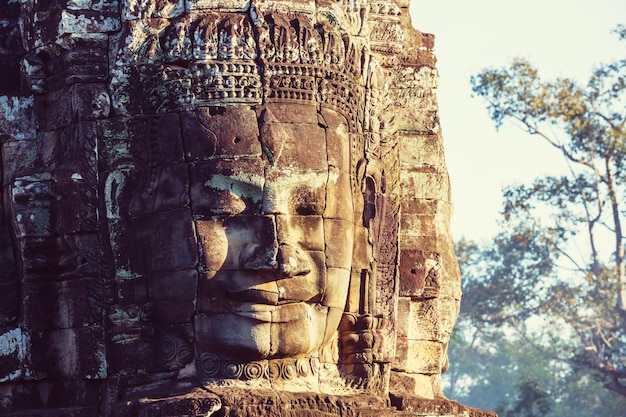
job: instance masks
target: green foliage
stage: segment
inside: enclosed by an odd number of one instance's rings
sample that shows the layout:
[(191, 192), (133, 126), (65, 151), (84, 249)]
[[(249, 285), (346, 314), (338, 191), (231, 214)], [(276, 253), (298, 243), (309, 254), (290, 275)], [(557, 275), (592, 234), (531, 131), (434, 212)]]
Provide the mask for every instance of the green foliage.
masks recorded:
[[(515, 317), (515, 309), (510, 309), (508, 319), (492, 322), (486, 321), (485, 317), (490, 318), (491, 307), (485, 310), (485, 303), (467, 301), (480, 299), (489, 276), (484, 274), (494, 261), (488, 256), (493, 252), (490, 245), (480, 245), (474, 242), (463, 240), (456, 243), (456, 252), (460, 262), (464, 279), (464, 297), (457, 326), (452, 334), (449, 351), (450, 359), (453, 365), (444, 376), (445, 391), (448, 396), (465, 404), (485, 409), (498, 411), (501, 417), (517, 417), (526, 412), (544, 413), (545, 417), (562, 417), (613, 416), (622, 415), (626, 407), (626, 398), (602, 387), (603, 374), (589, 369), (576, 355), (581, 352), (575, 335), (563, 334), (563, 323), (550, 317), (536, 315), (524, 321)], [(520, 403), (528, 404), (533, 391), (542, 402), (529, 402), (536, 408), (525, 411)], [(538, 408), (540, 404), (552, 406), (549, 412), (544, 408)], [(506, 283), (500, 289), (507, 291), (510, 283)], [(566, 299), (574, 297), (572, 290)], [(493, 293), (497, 294), (497, 290), (492, 288)]]
[[(534, 356), (546, 358), (545, 366), (564, 366), (566, 375), (587, 376), (585, 385), (603, 386), (626, 398), (626, 270), (623, 227), (626, 208), (626, 59), (599, 66), (585, 85), (567, 78), (545, 81), (528, 61), (518, 59), (506, 68), (484, 70), (471, 79), (474, 93), (484, 99), (490, 116), (498, 127), (510, 121), (558, 149), (568, 164), (568, 171), (556, 176), (542, 175), (529, 184), (517, 184), (504, 189), (504, 202), (500, 231), (489, 246), (484, 247), (472, 242), (460, 241), (457, 248), (466, 285), (463, 305), (472, 307), (466, 311), (468, 333), (473, 335), (468, 346), (474, 348), (499, 336), (517, 334), (517, 341), (527, 343)], [(549, 385), (534, 374), (526, 374), (526, 379), (516, 378), (517, 388), (508, 383), (506, 417), (549, 415), (549, 406), (543, 400), (552, 394), (554, 410), (564, 409), (561, 402), (567, 396), (558, 385)], [(620, 39), (626, 41), (626, 25), (615, 29)], [(509, 348), (502, 342), (496, 349), (505, 351)], [(511, 398), (518, 398), (520, 402), (511, 402)]]
[(550, 237), (542, 234), (542, 229), (514, 226), (494, 237), (493, 245), (482, 252), (476, 247), (463, 241), (459, 242), (460, 246), (469, 245), (459, 249), (462, 253), (475, 251), (467, 256), (474, 258), (474, 263), (461, 261), (462, 268), (472, 268), (467, 272), (478, 278), (474, 281), (475, 290), (465, 294), (463, 302), (477, 307), (472, 311), (480, 316), (474, 318), (482, 322), (501, 325), (511, 319), (523, 320), (537, 313), (538, 303), (536, 292), (542, 278), (551, 275), (555, 269)]
[(539, 381), (535, 378), (531, 378), (525, 377), (517, 385), (519, 393), (514, 406), (510, 409), (505, 409), (499, 410), (499, 414), (504, 417), (542, 417), (547, 415), (552, 408), (549, 394), (539, 386)]

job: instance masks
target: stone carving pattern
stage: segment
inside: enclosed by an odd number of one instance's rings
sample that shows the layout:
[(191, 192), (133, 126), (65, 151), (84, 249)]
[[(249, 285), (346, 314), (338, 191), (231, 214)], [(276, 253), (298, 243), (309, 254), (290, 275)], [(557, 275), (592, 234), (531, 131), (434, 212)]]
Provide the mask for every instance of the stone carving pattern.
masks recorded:
[(374, 1), (369, 3), (369, 20), (371, 28), (370, 39), (372, 51), (382, 54), (398, 54), (402, 52), (404, 38), (405, 32), (400, 22), (401, 10), (393, 0), (384, 0), (382, 1)]
[[(352, 116), (352, 128), (356, 130), (360, 114), (360, 106), (363, 101), (363, 63), (366, 59), (366, 48), (350, 39), (345, 40), (329, 27), (322, 25), (315, 27), (306, 17), (293, 15), (269, 15), (254, 22), (246, 15), (209, 14), (194, 21), (186, 16), (171, 22), (131, 22), (129, 33), (120, 37), (116, 73), (112, 85), (113, 90), (124, 91), (126, 86), (131, 88), (130, 96), (141, 96), (132, 92), (132, 85), (154, 86), (153, 94), (148, 95), (148, 103), (125, 103), (129, 99), (122, 96), (113, 98), (119, 111), (150, 113), (183, 110), (198, 105), (258, 104), (262, 101), (318, 100)], [(131, 45), (132, 61), (128, 62), (127, 42)], [(132, 62), (147, 62), (151, 64), (137, 66)], [(266, 76), (261, 79), (260, 68)]]

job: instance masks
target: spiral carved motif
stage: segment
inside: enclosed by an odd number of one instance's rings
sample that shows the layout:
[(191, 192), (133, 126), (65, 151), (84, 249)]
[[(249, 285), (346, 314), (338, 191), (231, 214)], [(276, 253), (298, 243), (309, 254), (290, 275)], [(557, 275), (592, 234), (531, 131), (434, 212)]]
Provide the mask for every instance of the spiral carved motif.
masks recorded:
[(238, 379), (242, 375), (243, 369), (243, 364), (235, 362), (231, 360), (227, 360), (222, 363), (222, 373), (226, 378), (233, 379)]
[(159, 358), (162, 364), (168, 369), (180, 369), (192, 360), (193, 356), (193, 351), (191, 345), (172, 335), (166, 335), (159, 340), (158, 350)]
[(252, 362), (244, 365), (243, 376), (247, 379), (257, 379), (263, 377), (266, 367), (260, 362)]
[(307, 360), (302, 358), (296, 360), (295, 365), (296, 370), (298, 375), (301, 376), (306, 376), (309, 372), (311, 366)]
[(268, 364), (266, 375), (268, 379), (273, 380), (278, 379), (281, 375), (279, 362), (273, 361)]
[(220, 357), (212, 353), (204, 352), (199, 355), (198, 360), (198, 372), (202, 377), (209, 378), (237, 379), (250, 380), (262, 379), (277, 380), (281, 379), (290, 380), (299, 377), (305, 377), (311, 375), (316, 375), (316, 368), (319, 364), (318, 360), (313, 358), (283, 359), (257, 361), (243, 363), (233, 359)]
[(297, 374), (295, 363), (285, 362), (283, 362), (280, 367), (280, 376), (284, 379), (285, 379), (289, 380), (294, 378)]
[(179, 345), (177, 349), (176, 355), (181, 365), (181, 366), (186, 364), (192, 361), (193, 357), (193, 349), (191, 345), (186, 343), (182, 343), (184, 344)]
[(178, 343), (176, 338), (168, 335), (163, 337), (159, 342), (158, 350), (159, 356), (163, 362), (168, 363), (172, 361), (176, 358), (177, 346)]
[(209, 353), (204, 352), (200, 355), (198, 360), (199, 366), (199, 371), (203, 376), (208, 377), (215, 377), (219, 374), (220, 370), (220, 358), (216, 355)]

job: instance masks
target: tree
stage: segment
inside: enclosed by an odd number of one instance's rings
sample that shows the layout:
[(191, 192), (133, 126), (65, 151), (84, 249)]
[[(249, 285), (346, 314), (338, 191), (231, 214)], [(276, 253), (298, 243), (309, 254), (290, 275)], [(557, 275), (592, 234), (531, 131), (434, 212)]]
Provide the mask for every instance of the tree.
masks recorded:
[[(604, 378), (605, 387), (626, 397), (626, 268), (623, 228), (626, 206), (626, 59), (603, 65), (595, 70), (585, 86), (567, 77), (546, 82), (540, 78), (537, 70), (526, 60), (515, 60), (509, 68), (486, 69), (471, 79), (474, 93), (485, 100), (489, 114), (499, 128), (505, 121), (515, 123), (533, 136), (545, 141), (559, 151), (567, 162), (569, 171), (559, 176), (546, 175), (538, 177), (532, 184), (510, 186), (504, 190), (502, 231), (496, 238), (487, 257), (491, 263), (474, 266), (489, 275), (479, 285), (478, 300), (464, 301), (483, 303), (477, 320), (515, 327), (529, 340), (533, 340), (532, 327), (527, 322), (534, 316), (550, 323), (551, 332), (533, 335), (538, 346), (537, 338), (550, 338), (567, 342), (557, 354), (561, 359)], [(622, 41), (626, 41), (626, 25), (615, 30)]]
[(519, 394), (513, 407), (507, 410), (502, 410), (498, 413), (504, 417), (542, 417), (551, 411), (552, 407), (548, 393), (539, 387), (539, 381), (535, 378), (525, 378), (520, 381), (517, 386)]
[(485, 327), (475, 327), (471, 321), (463, 319), (456, 328), (450, 344), (450, 358), (454, 365), (444, 376), (446, 385), (446, 394), (451, 397), (464, 403), (478, 408), (498, 411), (499, 415), (504, 416), (506, 411), (514, 409), (521, 398), (520, 385), (530, 380), (535, 388), (544, 392), (551, 391), (553, 379), (544, 371), (551, 368), (550, 360), (546, 358), (529, 344), (517, 337), (505, 336), (494, 327), (485, 332)]
[[(576, 337), (569, 337), (539, 314), (531, 315), (524, 309), (524, 300), (534, 297), (517, 295), (526, 283), (519, 283), (517, 279), (506, 280), (509, 269), (507, 259), (495, 244), (479, 244), (461, 239), (455, 247), (464, 280), (464, 296), (458, 321), (450, 340), (449, 357), (454, 366), (444, 375), (444, 390), (448, 396), (469, 405), (484, 409), (495, 410), (503, 417), (524, 415), (531, 412), (548, 417), (585, 417), (590, 415), (607, 416), (622, 415), (626, 407), (626, 398), (602, 388), (598, 381), (603, 375), (569, 360), (571, 351), (575, 355)], [(523, 247), (515, 251), (518, 260), (529, 265), (542, 265), (545, 250), (523, 252), (527, 256), (520, 259)], [(541, 404), (528, 400), (532, 398), (542, 399)], [(506, 241), (501, 233), (496, 240)], [(544, 404), (552, 406), (549, 413)], [(509, 246), (503, 246), (504, 252), (508, 252)], [(534, 391), (538, 396), (531, 396)]]

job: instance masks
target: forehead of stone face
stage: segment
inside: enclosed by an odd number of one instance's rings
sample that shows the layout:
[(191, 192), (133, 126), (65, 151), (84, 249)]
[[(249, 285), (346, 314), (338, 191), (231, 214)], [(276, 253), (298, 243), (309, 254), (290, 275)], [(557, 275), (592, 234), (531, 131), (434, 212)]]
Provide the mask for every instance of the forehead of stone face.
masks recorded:
[(191, 112), (181, 114), (181, 125), (186, 154), (189, 161), (206, 160), (205, 159), (261, 156), (262, 151), (259, 139), (259, 131), (256, 113), (253, 109), (247, 106), (236, 106), (232, 107), (200, 107)]
[(328, 161), (326, 137), (326, 130), (319, 122), (316, 107), (312, 105), (302, 104), (272, 103), (259, 110), (259, 126), (260, 140), (267, 158), (274, 168), (292, 170), (295, 174), (298, 170), (307, 171), (328, 171)]

